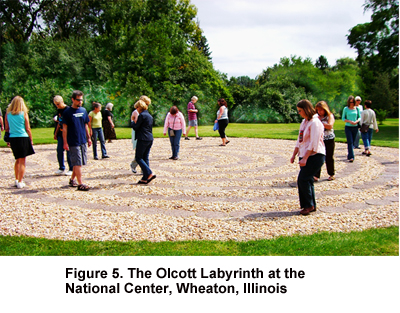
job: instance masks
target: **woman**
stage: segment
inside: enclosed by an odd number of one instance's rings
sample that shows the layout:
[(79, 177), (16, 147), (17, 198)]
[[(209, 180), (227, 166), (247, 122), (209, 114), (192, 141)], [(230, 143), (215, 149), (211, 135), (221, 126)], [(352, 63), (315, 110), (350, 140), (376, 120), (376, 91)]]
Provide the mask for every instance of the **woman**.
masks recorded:
[(312, 104), (307, 100), (301, 100), (297, 105), (297, 109), (300, 116), (304, 118), (300, 126), (299, 134), (295, 148), (292, 156), (289, 162), (294, 163), (296, 155), (299, 155), (299, 160), (300, 170), (297, 181), (301, 209), (300, 214), (307, 215), (316, 210), (316, 206), (314, 186), (314, 181), (313, 177), (320, 171), (325, 159), (325, 148), (323, 139), (324, 133), (324, 127), (314, 110)]
[(379, 131), (377, 123), (376, 118), (375, 112), (371, 109), (372, 103), (370, 100), (366, 100), (364, 104), (365, 108), (361, 114), (361, 120), (360, 124), (362, 125), (365, 124), (369, 125), (367, 132), (361, 132), (362, 139), (364, 144), (365, 150), (362, 154), (369, 156), (371, 155), (370, 149), (371, 145), (372, 135), (374, 129), (375, 129), (377, 134)]
[(360, 121), (361, 117), (359, 110), (355, 106), (355, 99), (353, 96), (349, 96), (347, 102), (347, 106), (343, 109), (342, 118), (345, 123), (345, 133), (346, 135), (348, 152), (347, 159), (350, 163), (354, 161), (354, 152), (353, 148), (356, 138), (358, 130), (358, 122)]
[(108, 139), (108, 143), (112, 143), (112, 139), (116, 139), (115, 126), (113, 122), (113, 115), (111, 112), (113, 107), (113, 103), (107, 103), (104, 113), (102, 121), (102, 125), (104, 130), (104, 135), (105, 139)]
[(5, 130), (9, 132), (10, 136), (10, 145), (16, 160), (14, 168), (15, 174), (15, 186), (20, 189), (25, 187), (23, 180), (26, 168), (26, 157), (35, 153), (32, 146), (33, 144), (32, 135), (29, 121), (28, 110), (22, 97), (15, 96), (7, 109), (5, 119)]
[(135, 136), (137, 140), (137, 144), (135, 153), (135, 157), (136, 161), (141, 168), (143, 173), (142, 179), (137, 184), (147, 184), (157, 177), (153, 174), (149, 166), (149, 156), (151, 147), (153, 143), (153, 136), (152, 132), (153, 118), (148, 111), (148, 105), (142, 100), (140, 100), (134, 104), (139, 114), (137, 121), (131, 121), (131, 126), (135, 131)]
[(60, 175), (64, 174), (71, 177), (73, 168), (71, 162), (70, 156), (70, 152), (67, 150), (67, 161), (69, 169), (68, 172), (65, 172), (64, 157), (64, 146), (63, 137), (62, 130), (63, 132), (62, 120), (62, 116), (64, 112), (68, 107), (64, 102), (61, 96), (58, 95), (54, 97), (53, 102), (57, 108), (57, 112), (56, 121), (57, 124), (54, 135), (54, 140), (57, 140), (57, 158), (59, 165), (59, 169), (55, 173), (56, 175)]
[(229, 123), (228, 114), (228, 109), (226, 101), (223, 99), (219, 99), (218, 101), (219, 109), (217, 112), (217, 118), (214, 123), (218, 123), (219, 129), (218, 129), (220, 136), (222, 140), (222, 144), (219, 145), (221, 146), (225, 146), (230, 142), (227, 138), (226, 133), (225, 135), (225, 130)]
[(105, 145), (105, 140), (102, 128), (102, 123), (101, 104), (94, 101), (93, 105), (93, 109), (89, 114), (89, 124), (88, 124), (90, 132), (90, 135), (92, 139), (93, 151), (93, 155), (95, 160), (98, 160), (97, 151), (97, 138), (99, 138), (101, 147), (102, 157), (104, 159), (109, 157), (106, 150)]
[[(318, 115), (318, 117), (322, 123), (324, 127), (324, 142), (326, 150), (326, 166), (329, 177), (328, 180), (331, 181), (335, 179), (334, 159), (333, 154), (334, 156), (335, 142), (335, 136), (333, 128), (335, 121), (334, 115), (331, 112), (326, 102), (324, 101), (319, 101), (316, 105), (315, 109)], [(314, 178), (315, 182), (319, 180), (321, 174), (320, 170)]]
[(168, 135), (171, 143), (172, 155), (169, 159), (178, 160), (180, 145), (180, 141), (183, 131), (183, 135), (186, 135), (186, 127), (185, 120), (183, 115), (176, 106), (173, 106), (167, 114), (164, 125), (164, 137), (168, 130)]

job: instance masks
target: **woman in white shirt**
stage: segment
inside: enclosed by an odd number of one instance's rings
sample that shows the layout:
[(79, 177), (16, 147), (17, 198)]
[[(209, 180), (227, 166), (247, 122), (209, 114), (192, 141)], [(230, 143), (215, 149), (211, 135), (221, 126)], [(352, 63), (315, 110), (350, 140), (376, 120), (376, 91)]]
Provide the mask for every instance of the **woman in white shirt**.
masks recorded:
[(371, 109), (372, 102), (370, 100), (366, 100), (364, 104), (366, 109), (362, 111), (361, 115), (361, 119), (360, 123), (361, 125), (365, 124), (369, 125), (367, 132), (361, 132), (362, 139), (364, 144), (365, 150), (362, 154), (369, 156), (371, 155), (370, 149), (371, 145), (372, 135), (374, 128), (376, 131), (376, 133), (380, 131), (377, 124), (375, 112)]
[(311, 103), (307, 100), (301, 100), (297, 105), (297, 109), (300, 116), (304, 118), (300, 126), (299, 134), (297, 142), (292, 156), (289, 162), (294, 163), (295, 158), (298, 154), (299, 160), (300, 170), (297, 181), (301, 209), (300, 214), (307, 215), (316, 210), (316, 206), (314, 186), (314, 177), (320, 170), (325, 161), (325, 147), (323, 139), (324, 137), (324, 127), (322, 123), (319, 119)]

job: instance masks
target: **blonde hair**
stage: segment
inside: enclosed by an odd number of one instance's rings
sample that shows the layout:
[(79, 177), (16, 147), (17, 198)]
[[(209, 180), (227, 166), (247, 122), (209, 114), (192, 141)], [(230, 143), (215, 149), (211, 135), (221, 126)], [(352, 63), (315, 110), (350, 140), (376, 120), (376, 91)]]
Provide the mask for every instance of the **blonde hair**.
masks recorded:
[(138, 100), (134, 105), (134, 107), (135, 109), (140, 108), (143, 110), (147, 110), (148, 109), (148, 105), (144, 102), (146, 101), (140, 100)]
[(27, 113), (28, 112), (28, 108), (26, 106), (24, 101), (22, 97), (18, 96), (15, 96), (9, 105), (7, 109), (7, 113), (11, 113), (12, 115), (16, 115), (20, 113), (21, 112)]
[(316, 104), (315, 109), (320, 108), (325, 111), (325, 116), (330, 116), (332, 114), (327, 103), (324, 101), (320, 101)]
[(146, 103), (148, 107), (151, 103), (151, 100), (148, 96), (144, 95), (142, 95), (139, 99), (145, 102), (145, 105)]
[(63, 104), (64, 102), (63, 98), (59, 95), (57, 95), (53, 98), (53, 102), (56, 104)]
[(195, 100), (198, 101), (198, 97), (197, 96), (193, 96), (191, 99), (191, 100)]

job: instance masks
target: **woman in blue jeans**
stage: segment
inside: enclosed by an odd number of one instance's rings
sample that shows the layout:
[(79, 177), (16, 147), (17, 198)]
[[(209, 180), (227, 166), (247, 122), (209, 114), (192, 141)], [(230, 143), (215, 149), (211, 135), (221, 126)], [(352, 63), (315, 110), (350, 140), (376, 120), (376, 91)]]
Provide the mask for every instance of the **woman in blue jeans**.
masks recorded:
[(93, 105), (93, 109), (94, 110), (89, 113), (89, 118), (90, 122), (89, 123), (90, 134), (92, 138), (93, 151), (93, 155), (95, 160), (98, 160), (97, 151), (97, 138), (99, 138), (100, 142), (102, 157), (104, 159), (109, 158), (105, 146), (105, 140), (103, 131), (102, 127), (102, 123), (101, 104), (94, 101)]
[(137, 110), (139, 114), (137, 121), (131, 121), (131, 126), (135, 131), (135, 136), (137, 140), (135, 155), (136, 161), (141, 168), (143, 173), (143, 177), (137, 184), (147, 184), (157, 177), (155, 176), (151, 170), (149, 164), (149, 158), (150, 150), (152, 146), (153, 142), (152, 125), (153, 127), (153, 118), (148, 111), (148, 106), (143, 100), (139, 100), (134, 105)]
[(345, 132), (347, 141), (348, 153), (347, 158), (349, 162), (354, 162), (354, 149), (353, 151), (354, 144), (358, 131), (358, 123), (360, 122), (361, 116), (359, 109), (355, 107), (355, 98), (350, 95), (347, 101), (347, 106), (343, 110), (342, 119), (345, 123)]
[(299, 196), (301, 210), (300, 215), (307, 215), (317, 210), (315, 197), (314, 182), (314, 176), (320, 171), (325, 159), (324, 131), (324, 127), (312, 105), (308, 100), (302, 100), (297, 103), (297, 109), (300, 116), (304, 118), (300, 126), (299, 134), (293, 154), (290, 160), (292, 164), (298, 154), (299, 160), (300, 170), (297, 181)]
[[(172, 155), (170, 159), (174, 160), (178, 160), (179, 156), (180, 144), (182, 133), (186, 138), (186, 127), (185, 120), (183, 115), (176, 106), (173, 106), (167, 114), (164, 124), (164, 133), (163, 131), (164, 137), (168, 133), (171, 145)], [(172, 134), (171, 129), (173, 132)]]
[(377, 124), (375, 112), (371, 109), (372, 103), (370, 100), (366, 100), (364, 104), (365, 105), (365, 109), (361, 114), (361, 125), (365, 124), (369, 125), (367, 132), (362, 132), (361, 134), (365, 149), (365, 151), (361, 154), (365, 155), (370, 156), (371, 154), (370, 150), (372, 138), (373, 131), (379, 132), (379, 129)]

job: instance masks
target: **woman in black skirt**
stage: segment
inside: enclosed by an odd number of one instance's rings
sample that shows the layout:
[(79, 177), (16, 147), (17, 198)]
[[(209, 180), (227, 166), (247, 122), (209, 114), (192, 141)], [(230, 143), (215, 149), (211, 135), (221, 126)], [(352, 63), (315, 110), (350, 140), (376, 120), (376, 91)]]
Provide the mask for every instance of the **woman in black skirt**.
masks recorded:
[(7, 109), (7, 112), (5, 117), (6, 131), (8, 131), (10, 135), (10, 146), (13, 152), (13, 154), (16, 160), (14, 168), (15, 172), (15, 186), (18, 188), (24, 188), (25, 184), (23, 180), (26, 168), (26, 156), (34, 154), (32, 137), (27, 108), (22, 97), (16, 95)]
[(115, 126), (113, 120), (113, 115), (111, 112), (113, 107), (113, 103), (107, 103), (106, 107), (103, 114), (102, 124), (104, 132), (104, 136), (107, 141), (108, 139), (108, 143), (111, 143), (113, 139), (116, 139)]

